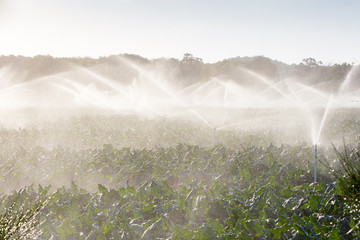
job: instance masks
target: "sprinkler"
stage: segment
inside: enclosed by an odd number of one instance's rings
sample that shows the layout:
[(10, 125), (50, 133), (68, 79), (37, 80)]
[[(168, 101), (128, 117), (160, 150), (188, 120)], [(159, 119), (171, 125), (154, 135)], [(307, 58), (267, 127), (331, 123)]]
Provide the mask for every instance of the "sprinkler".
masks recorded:
[(317, 154), (317, 144), (315, 144), (314, 147), (314, 184), (318, 183), (317, 182), (317, 157), (318, 159)]

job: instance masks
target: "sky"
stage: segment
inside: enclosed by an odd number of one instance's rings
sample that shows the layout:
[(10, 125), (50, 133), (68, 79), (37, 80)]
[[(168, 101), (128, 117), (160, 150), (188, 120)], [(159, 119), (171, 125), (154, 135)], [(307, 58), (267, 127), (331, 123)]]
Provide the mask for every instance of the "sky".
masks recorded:
[(181, 0), (0, 0), (0, 55), (21, 55), (25, 56), (50, 55), (57, 57), (97, 57), (124, 53), (135, 54), (151, 59), (163, 57), (181, 59), (184, 53), (190, 53), (210, 63), (233, 57), (256, 56), (260, 55), (288, 63), (299, 63), (305, 58), (312, 57), (325, 64), (344, 63), (358, 63), (360, 59), (360, 13), (360, 1), (352, 0)]

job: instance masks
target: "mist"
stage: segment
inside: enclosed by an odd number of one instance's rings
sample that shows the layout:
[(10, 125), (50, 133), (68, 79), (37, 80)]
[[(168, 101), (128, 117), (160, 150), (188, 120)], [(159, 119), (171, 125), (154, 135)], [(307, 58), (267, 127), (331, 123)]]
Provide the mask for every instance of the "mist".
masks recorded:
[[(327, 185), (326, 191), (333, 186), (335, 179), (330, 170), (342, 167), (332, 149), (359, 143), (360, 129), (359, 123), (360, 67), (352, 63), (325, 65), (312, 58), (304, 59), (302, 63), (289, 65), (263, 56), (230, 58), (214, 63), (206, 63), (200, 58), (186, 52), (182, 59), (169, 58), (149, 59), (137, 55), (125, 54), (96, 58), (70, 58), (7, 56), (0, 57), (0, 174), (4, 177), (0, 182), (1, 193), (6, 197), (33, 195), (40, 199), (52, 192), (47, 204), (38, 212), (46, 219), (54, 219), (39, 223), (41, 238), (68, 236), (82, 239), (106, 235), (109, 239), (142, 238), (159, 234), (165, 237), (176, 235), (179, 228), (190, 225), (197, 231), (214, 220), (219, 228), (232, 218), (230, 206), (241, 207), (253, 206), (260, 197), (255, 198), (261, 189), (267, 189), (266, 196), (282, 194), (279, 201), (289, 202), (288, 193), (283, 193), (283, 184), (293, 194), (297, 194), (303, 185), (311, 190), (302, 190), (305, 198), (309, 193), (305, 192)], [(107, 233), (98, 227), (111, 221), (118, 221), (122, 210), (110, 217), (108, 206), (112, 209), (126, 209), (123, 222), (128, 225), (113, 225)], [(76, 231), (65, 223), (75, 218), (89, 227), (76, 226)], [(163, 232), (150, 231), (167, 225)], [(36, 200), (26, 197), (22, 204)], [(211, 239), (219, 237), (213, 232)], [(93, 216), (89, 209), (96, 209)]]
[[(202, 59), (186, 53), (182, 59), (148, 59), (135, 55), (124, 54), (95, 59), (87, 58), (54, 58), (50, 56), (37, 56), (33, 58), (18, 56), (0, 56), (0, 112), (3, 135), (9, 135), (2, 143), (2, 149), (22, 148), (27, 152), (35, 146), (51, 151), (60, 147), (72, 151), (83, 151), (102, 148), (104, 144), (109, 144), (115, 148), (152, 149), (159, 147), (174, 147), (180, 144), (198, 145), (204, 147), (220, 145), (236, 149), (239, 145), (250, 144), (261, 146), (288, 144), (292, 145), (311, 144), (323, 146), (341, 145), (344, 139), (350, 143), (356, 142), (357, 134), (351, 129), (343, 129), (340, 136), (334, 130), (335, 125), (353, 118), (353, 114), (359, 114), (359, 70), (359, 66), (347, 64), (325, 66), (310, 57), (298, 65), (289, 65), (260, 56), (228, 59), (212, 64), (204, 63)], [(59, 186), (60, 178), (55, 181), (35, 180), (35, 184), (50, 184)], [(51, 171), (51, 167), (44, 165), (37, 170), (41, 171)], [(20, 180), (15, 189), (23, 186)], [(251, 135), (251, 142), (243, 141)]]
[[(2, 118), (1, 123), (7, 127), (21, 127), (39, 122), (53, 122), (60, 118), (67, 119), (73, 116), (101, 114), (114, 115), (133, 115), (154, 119), (175, 118), (193, 120), (210, 128), (223, 129), (241, 124), (246, 128), (246, 120), (252, 122), (246, 114), (239, 113), (247, 109), (262, 109), (275, 112), (273, 118), (281, 111), (281, 116), (273, 126), (293, 125), (292, 112), (301, 112), (304, 118), (300, 123), (313, 129), (310, 134), (320, 138), (322, 127), (326, 122), (326, 115), (334, 109), (345, 108), (358, 108), (359, 88), (359, 66), (345, 63), (325, 66), (310, 57), (298, 65), (288, 65), (265, 57), (239, 58), (228, 59), (212, 64), (203, 63), (202, 59), (186, 53), (182, 59), (157, 59), (149, 60), (136, 55), (124, 54), (96, 59), (86, 58), (55, 58), (48, 56), (38, 56), (33, 58), (9, 56), (0, 58), (0, 68), (1, 86), (0, 93)], [(269, 119), (268, 115), (262, 118), (257, 116), (257, 128), (265, 128)]]

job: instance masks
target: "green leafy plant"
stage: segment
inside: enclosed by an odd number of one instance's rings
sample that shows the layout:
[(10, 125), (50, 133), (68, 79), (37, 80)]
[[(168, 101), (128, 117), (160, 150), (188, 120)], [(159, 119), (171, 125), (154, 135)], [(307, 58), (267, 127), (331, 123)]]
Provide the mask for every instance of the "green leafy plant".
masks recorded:
[(342, 167), (343, 171), (339, 172), (333, 171), (338, 180), (342, 190), (342, 193), (345, 197), (353, 199), (360, 199), (360, 153), (358, 148), (351, 149), (345, 145), (342, 153), (334, 147), (334, 150), (337, 156)]
[(342, 167), (342, 171), (333, 171), (334, 175), (337, 177), (341, 192), (341, 196), (345, 204), (345, 209), (347, 213), (351, 216), (350, 223), (351, 228), (350, 232), (355, 232), (360, 233), (360, 155), (359, 148), (353, 148), (347, 147), (344, 143), (344, 148), (342, 152), (334, 147), (334, 150), (337, 156)]
[(41, 230), (38, 227), (40, 223), (39, 219), (41, 219), (39, 215), (41, 211), (51, 198), (49, 197), (37, 204), (33, 207), (27, 207), (25, 202), (21, 203), (15, 198), (12, 202), (11, 206), (6, 208), (1, 212), (0, 217), (0, 239), (26, 239), (30, 238), (34, 239), (41, 234)]

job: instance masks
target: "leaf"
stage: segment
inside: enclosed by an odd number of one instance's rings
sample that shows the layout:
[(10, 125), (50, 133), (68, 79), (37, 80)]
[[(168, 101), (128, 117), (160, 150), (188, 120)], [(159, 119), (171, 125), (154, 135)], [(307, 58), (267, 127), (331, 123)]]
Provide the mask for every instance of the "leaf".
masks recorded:
[(141, 240), (148, 240), (152, 239), (151, 237), (153, 232), (154, 232), (157, 227), (161, 222), (161, 218), (159, 219), (148, 227), (144, 232), (141, 238)]
[(341, 184), (336, 183), (338, 184), (335, 184), (335, 189), (334, 187), (335, 191), (334, 189), (334, 194), (338, 195), (342, 195), (342, 189), (340, 185)]
[(128, 186), (127, 188), (127, 192), (132, 194), (136, 194), (136, 189), (133, 187)]
[(331, 228), (331, 231), (328, 237), (329, 240), (336, 240), (341, 239), (339, 235), (340, 231), (340, 229), (336, 227), (332, 227), (334, 228)]
[(318, 201), (316, 196), (315, 195), (311, 195), (310, 198), (310, 210), (313, 212), (316, 208), (318, 204)]
[(162, 188), (157, 182), (153, 181), (152, 181), (150, 186), (151, 190), (151, 193), (153, 197), (161, 198), (163, 196), (163, 192)]
[(204, 231), (205, 233), (205, 235), (211, 239), (213, 239), (217, 238), (222, 235), (225, 231), (224, 226), (220, 224), (218, 219), (207, 218)]
[(172, 238), (175, 240), (181, 240), (194, 239), (194, 233), (189, 229), (183, 228), (179, 226), (176, 225), (174, 228), (174, 233), (173, 231)]
[(248, 168), (246, 168), (240, 171), (240, 176), (244, 177), (246, 181), (250, 180), (251, 174)]
[(118, 192), (121, 197), (125, 197), (126, 193), (126, 189), (124, 187), (120, 187), (122, 188), (119, 188)]
[(98, 188), (99, 192), (103, 195), (106, 195), (108, 193), (108, 189), (107, 191), (106, 187), (102, 186), (104, 185), (98, 184)]

